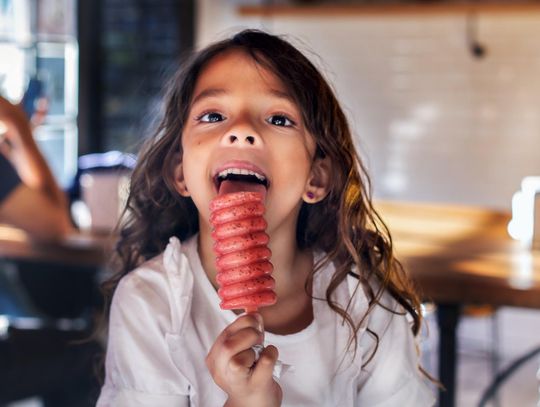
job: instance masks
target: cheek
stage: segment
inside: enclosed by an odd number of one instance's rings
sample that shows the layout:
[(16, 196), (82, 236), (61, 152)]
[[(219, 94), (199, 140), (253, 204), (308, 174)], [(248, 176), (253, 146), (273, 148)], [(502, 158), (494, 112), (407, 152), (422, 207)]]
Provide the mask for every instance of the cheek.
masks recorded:
[(282, 151), (280, 152), (281, 156), (293, 163), (292, 165), (299, 171), (298, 176), (302, 175), (306, 172), (309, 173), (316, 149), (316, 144), (314, 139), (308, 132), (304, 132), (288, 142), (281, 145)]
[(206, 175), (205, 168), (205, 162), (204, 158), (197, 154), (184, 154), (184, 176), (186, 184), (189, 189), (194, 192), (201, 189), (204, 185)]
[(311, 158), (305, 146), (299, 143), (279, 149), (275, 152), (272, 171), (274, 178), (275, 185), (279, 191), (292, 199), (296, 199), (303, 191), (309, 177), (311, 168)]
[(186, 156), (185, 154), (184, 163), (184, 178), (186, 187), (194, 204), (195, 204), (200, 215), (207, 219), (209, 215), (208, 208), (212, 192), (205, 176), (204, 164), (199, 157), (193, 154)]
[(189, 155), (184, 154), (183, 167), (184, 175), (184, 179), (187, 186), (190, 190), (192, 189), (193, 181), (193, 177), (195, 176), (193, 168), (192, 160), (189, 159)]
[(289, 165), (296, 168), (299, 173), (298, 175), (302, 175), (310, 170), (311, 166), (312, 158), (315, 154), (311, 151), (315, 149), (305, 143), (298, 142), (289, 146), (281, 152), (281, 156), (291, 164)]
[(185, 175), (186, 179), (196, 178), (203, 170), (205, 162), (204, 154), (204, 150), (199, 146), (201, 142), (193, 140), (188, 143), (185, 143), (183, 147), (183, 158)]

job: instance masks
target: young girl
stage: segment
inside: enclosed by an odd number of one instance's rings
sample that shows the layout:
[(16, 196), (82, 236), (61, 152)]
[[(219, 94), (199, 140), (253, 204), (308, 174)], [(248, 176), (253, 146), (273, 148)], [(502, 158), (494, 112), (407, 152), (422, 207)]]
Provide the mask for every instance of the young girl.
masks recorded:
[[(420, 327), (419, 303), (398, 261), (394, 258), (389, 235), (371, 205), (365, 171), (355, 151), (347, 121), (333, 93), (317, 69), (294, 47), (279, 37), (250, 29), (198, 52), (175, 78), (166, 100), (166, 111), (154, 138), (148, 141), (133, 174), (127, 217), (117, 249), (121, 267), (108, 286), (114, 292), (110, 312), (106, 375), (98, 406), (430, 406), (434, 402), (420, 372), (414, 338)], [(218, 173), (226, 169), (254, 171), (266, 187), (265, 207), (278, 302), (255, 313), (240, 315), (219, 308), (215, 260), (209, 220), (209, 202), (218, 195)], [(279, 376), (273, 370), (278, 358), (284, 368)], [(258, 359), (252, 347), (265, 345)]]

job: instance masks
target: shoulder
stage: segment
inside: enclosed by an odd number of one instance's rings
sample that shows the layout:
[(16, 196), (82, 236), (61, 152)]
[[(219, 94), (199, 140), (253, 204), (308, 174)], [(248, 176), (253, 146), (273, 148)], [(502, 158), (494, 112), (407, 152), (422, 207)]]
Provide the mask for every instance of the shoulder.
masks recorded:
[[(432, 406), (434, 402), (433, 395), (419, 368), (419, 349), (417, 341), (412, 331), (413, 320), (411, 316), (405, 309), (388, 291), (384, 290), (378, 301), (371, 309), (366, 319), (366, 327), (359, 341), (363, 365), (358, 384), (359, 398), (361, 404), (382, 406), (381, 407), (399, 405)], [(381, 286), (375, 285), (372, 289), (377, 289)]]
[[(386, 332), (392, 324), (397, 324), (407, 326), (408, 330), (412, 336), (412, 327), (413, 319), (409, 312), (392, 296), (388, 290), (384, 289), (381, 294), (380, 297), (374, 306), (369, 316), (369, 327), (382, 333)], [(373, 289), (378, 290), (380, 286), (376, 285)]]
[(109, 332), (112, 337), (121, 337), (128, 335), (134, 337), (136, 332), (149, 331), (161, 332), (162, 335), (171, 330), (172, 322), (170, 298), (170, 286), (163, 265), (163, 253), (136, 268), (121, 279), (114, 293), (111, 305), (110, 316)]
[[(332, 300), (349, 314), (355, 324), (360, 324), (360, 335), (369, 326), (369, 330), (375, 330), (379, 331), (384, 330), (394, 321), (394, 315), (400, 315), (404, 316), (407, 314), (404, 309), (392, 295), (387, 290), (383, 290), (375, 304), (371, 307), (372, 297), (377, 294), (380, 289), (380, 284), (371, 278), (367, 283), (359, 278), (358, 273), (354, 270), (348, 273), (344, 280), (335, 289)], [(316, 276), (313, 283), (314, 294), (318, 297), (325, 298), (327, 289), (330, 285), (335, 271), (335, 266), (331, 263), (327, 263)]]
[[(369, 330), (385, 331), (393, 323), (412, 322), (411, 316), (390, 292), (383, 288), (381, 291), (381, 283), (374, 278), (370, 278), (367, 282), (359, 277), (357, 269), (353, 268), (335, 289), (333, 299), (342, 309), (346, 310), (356, 324), (361, 324), (361, 332), (369, 326)], [(331, 285), (336, 267), (331, 261), (325, 264), (315, 276), (313, 283), (313, 291), (315, 296), (325, 298), (327, 289)], [(316, 253), (316, 258), (320, 262), (321, 255)], [(377, 297), (377, 301), (373, 301), (373, 297)]]
[(121, 295), (133, 296), (143, 293), (150, 295), (159, 295), (170, 286), (175, 284), (178, 279), (186, 280), (185, 283), (189, 282), (189, 276), (190, 270), (187, 269), (188, 265), (183, 252), (183, 246), (176, 237), (171, 237), (165, 251), (146, 261), (127, 274), (121, 279), (115, 292)]
[[(352, 272), (347, 276), (347, 283), (352, 302), (361, 304), (361, 307), (357, 307), (359, 311), (364, 311), (360, 317), (365, 317), (365, 321), (371, 330), (384, 331), (393, 323), (406, 321), (412, 325), (412, 317), (398, 301), (391, 294), (388, 290), (384, 289), (379, 293), (381, 289), (381, 284), (371, 278), (367, 284), (363, 284), (356, 274)], [(370, 302), (372, 302), (372, 296), (378, 296), (378, 299), (373, 305), (371, 309), (369, 309)]]
[[(410, 365), (414, 365), (417, 358), (416, 339), (412, 331), (413, 319), (409, 312), (384, 288), (378, 296), (377, 302), (371, 299), (371, 295), (377, 295), (381, 287), (379, 283), (371, 280), (368, 286), (362, 285), (358, 278), (351, 275), (348, 278), (349, 291), (355, 289), (355, 293), (351, 300), (351, 315), (356, 323), (361, 325), (357, 336), (359, 349), (364, 363), (374, 357), (378, 360), (385, 359), (390, 363), (394, 357), (407, 359)], [(378, 364), (380, 369), (381, 363), (368, 363), (365, 370), (369, 371)]]
[(140, 319), (146, 316), (154, 321), (159, 321), (167, 325), (167, 330), (174, 331), (183, 315), (189, 311), (193, 282), (192, 272), (185, 256), (182, 251), (182, 246), (179, 240), (173, 236), (163, 253), (145, 262), (122, 278), (115, 291), (111, 307), (111, 319), (120, 315), (124, 316), (129, 315)]
[[(181, 284), (189, 284), (189, 278), (182, 278), (190, 272), (181, 254), (179, 241), (175, 237), (164, 252), (142, 264), (122, 278), (114, 294), (110, 315), (106, 362), (106, 379), (99, 405), (118, 405), (183, 405), (184, 396), (189, 394), (189, 382), (174, 362), (171, 356), (170, 338), (177, 333), (182, 325), (182, 319), (189, 311), (190, 301), (181, 302), (182, 296)], [(185, 287), (189, 292), (191, 287)]]
[(168, 284), (167, 277), (163, 263), (163, 252), (161, 254), (145, 262), (135, 269), (124, 276), (120, 281), (115, 291), (114, 296), (113, 303), (155, 298), (159, 302), (164, 299), (163, 295), (167, 290)]

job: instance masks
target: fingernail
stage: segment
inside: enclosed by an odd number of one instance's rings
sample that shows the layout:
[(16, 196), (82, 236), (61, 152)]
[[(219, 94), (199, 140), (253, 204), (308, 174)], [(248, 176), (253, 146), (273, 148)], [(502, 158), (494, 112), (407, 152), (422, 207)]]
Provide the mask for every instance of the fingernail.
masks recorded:
[(264, 333), (264, 322), (262, 317), (263, 316), (258, 313), (255, 313), (254, 315), (258, 322), (258, 330), (262, 333)]

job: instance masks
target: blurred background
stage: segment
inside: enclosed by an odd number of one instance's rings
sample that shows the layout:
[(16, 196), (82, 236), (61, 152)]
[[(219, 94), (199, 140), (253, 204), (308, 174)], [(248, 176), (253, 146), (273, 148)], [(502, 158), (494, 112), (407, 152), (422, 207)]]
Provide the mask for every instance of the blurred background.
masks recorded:
[[(34, 135), (61, 185), (70, 189), (81, 166), (81, 157), (115, 151), (134, 154), (158, 116), (163, 84), (190, 51), (230, 35), (243, 28), (259, 28), (283, 35), (305, 53), (331, 82), (349, 118), (358, 148), (372, 177), (374, 195), (377, 200), (463, 206), (510, 213), (514, 194), (521, 189), (523, 178), (540, 174), (540, 3), (511, 1), (415, 1), (367, 0), (363, 1), (149, 0), (0, 0), (0, 93), (15, 102), (21, 98), (31, 77), (38, 77), (44, 84), (43, 92), (49, 101), (49, 113)], [(524, 350), (540, 345), (540, 311), (530, 308), (497, 306), (482, 314), (465, 314), (458, 328), (459, 356), (456, 406), (474, 406), (499, 369), (512, 361)], [(534, 406), (538, 400), (538, 357), (532, 357), (516, 372), (487, 405)], [(431, 328), (424, 341), (426, 368), (436, 374), (438, 333), (433, 313), (425, 312)], [(538, 284), (538, 266), (531, 277)], [(40, 405), (36, 398), (23, 405)]]
[(1, 0), (0, 5), (0, 90), (13, 101), (22, 97), (28, 78), (36, 74), (43, 80), (50, 103), (48, 119), (38, 137), (63, 185), (75, 174), (77, 155), (110, 150), (134, 151), (140, 140), (142, 127), (152, 120), (152, 107), (159, 96), (164, 81), (191, 46), (200, 47), (245, 27), (256, 27), (283, 34), (311, 56), (332, 83), (349, 116), (359, 147), (370, 169), (378, 197), (477, 204), (510, 209), (511, 198), (524, 176), (540, 173), (539, 149), (540, 117), (540, 82), (536, 77), (540, 66), (539, 11), (514, 2), (497, 2), (497, 8), (484, 1), (452, 6), (453, 2), (400, 2), (388, 11), (388, 1), (347, 2), (347, 7), (333, 7), (329, 11), (304, 4), (334, 5), (342, 2), (303, 1), (295, 11), (283, 7), (255, 7), (273, 2), (200, 0), (196, 1), (135, 1), (105, 0), (79, 3), (75, 0)]

